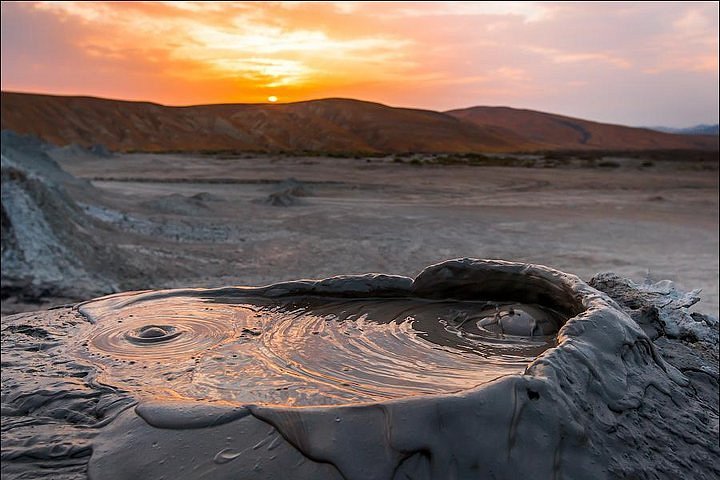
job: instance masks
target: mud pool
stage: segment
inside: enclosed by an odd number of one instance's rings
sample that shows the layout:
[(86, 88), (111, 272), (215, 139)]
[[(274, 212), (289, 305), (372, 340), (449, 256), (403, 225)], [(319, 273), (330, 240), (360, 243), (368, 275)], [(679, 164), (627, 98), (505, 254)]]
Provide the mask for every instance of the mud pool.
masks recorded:
[(78, 340), (77, 356), (99, 366), (102, 381), (135, 392), (144, 397), (156, 397), (159, 389), (184, 398), (255, 403), (314, 405), (377, 401), (416, 395), (446, 393), (467, 389), (508, 374), (520, 374), (535, 357), (556, 344), (555, 335), (564, 320), (561, 314), (542, 307), (505, 302), (428, 300), (416, 298), (354, 299), (311, 297), (284, 298), (278, 301), (237, 294), (232, 296), (198, 292), (193, 297), (175, 293), (121, 295), (86, 303), (80, 308), (96, 325)]

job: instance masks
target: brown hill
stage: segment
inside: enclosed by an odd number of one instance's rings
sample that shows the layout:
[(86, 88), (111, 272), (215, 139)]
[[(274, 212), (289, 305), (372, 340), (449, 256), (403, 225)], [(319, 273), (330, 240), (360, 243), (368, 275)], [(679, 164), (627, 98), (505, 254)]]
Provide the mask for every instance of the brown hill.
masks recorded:
[(550, 149), (718, 149), (717, 138), (673, 135), (648, 130), (602, 124), (531, 111), (480, 107), (443, 113), (426, 110), (395, 108), (375, 103), (346, 99), (326, 99), (284, 104), (228, 104), (172, 107), (146, 102), (134, 102), (85, 97), (59, 96), (2, 92), (1, 127), (21, 133), (31, 133), (58, 145), (74, 143), (86, 146), (100, 143), (115, 151), (184, 151), (217, 150), (291, 152), (469, 152), (524, 151)]
[(444, 112), (457, 118), (471, 122), (481, 127), (505, 128), (520, 134), (530, 143), (541, 144), (543, 149), (552, 150), (598, 149), (612, 150), (718, 150), (718, 137), (698, 135), (676, 135), (659, 132), (653, 130), (601, 123), (536, 111), (503, 107), (484, 107), (480, 106)]
[(2, 129), (10, 129), (20, 133), (31, 133), (55, 144), (77, 143), (83, 145), (101, 143), (113, 150), (209, 150), (356, 152), (434, 152), (505, 151), (525, 147), (523, 139), (512, 133), (496, 127), (480, 127), (439, 112), (389, 107), (380, 104), (346, 99), (328, 99), (285, 104), (228, 104), (181, 107), (169, 107), (151, 103), (119, 101), (87, 97), (70, 97), (2, 92)]

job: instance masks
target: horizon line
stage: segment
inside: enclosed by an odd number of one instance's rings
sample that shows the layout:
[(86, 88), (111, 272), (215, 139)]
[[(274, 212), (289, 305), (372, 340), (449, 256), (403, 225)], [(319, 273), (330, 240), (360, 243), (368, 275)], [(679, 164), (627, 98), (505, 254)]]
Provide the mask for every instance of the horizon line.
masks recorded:
[(348, 97), (326, 97), (288, 102), (236, 102), (171, 105), (149, 100), (124, 99), (105, 97), (88, 94), (64, 94), (10, 90), (0, 90), (1, 93), (67, 98), (81, 98), (106, 101), (149, 104), (167, 108), (184, 108), (238, 105), (251, 106), (295, 105), (306, 103), (335, 100), (348, 101), (378, 105), (388, 108), (419, 111), (446, 114), (450, 112), (479, 108), (492, 108), (531, 112), (608, 125), (614, 125), (635, 128), (642, 128), (651, 130), (655, 127), (660, 128), (691, 128), (705, 126), (715, 126), (718, 122), (703, 122), (685, 127), (668, 127), (664, 125), (631, 125), (611, 122), (607, 122), (580, 117), (522, 107), (516, 107), (505, 105), (475, 105), (445, 110), (433, 110), (425, 108), (401, 106), (394, 106), (379, 102)]

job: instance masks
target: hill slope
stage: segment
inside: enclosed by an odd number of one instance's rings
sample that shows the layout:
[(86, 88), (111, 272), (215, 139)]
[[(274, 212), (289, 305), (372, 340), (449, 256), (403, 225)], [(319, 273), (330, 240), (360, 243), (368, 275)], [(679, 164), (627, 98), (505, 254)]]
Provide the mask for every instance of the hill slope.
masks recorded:
[(77, 143), (83, 145), (101, 143), (114, 150), (181, 150), (226, 149), (258, 151), (387, 152), (422, 151), (447, 151), (451, 152), (481, 150), (501, 151), (515, 149), (524, 141), (511, 132), (495, 127), (479, 127), (438, 112), (387, 107), (379, 104), (354, 100), (332, 99), (273, 105), (261, 104), (229, 104), (180, 107), (169, 107), (151, 103), (119, 101), (85, 97), (69, 97), (2, 92), (2, 129), (11, 129), (20, 133), (31, 133), (56, 144)]
[(698, 135), (675, 135), (647, 129), (600, 123), (586, 120), (529, 110), (500, 107), (484, 107), (480, 106), (449, 111), (445, 113), (485, 128), (491, 127), (508, 129), (523, 135), (529, 142), (543, 145), (544, 149), (555, 150), (590, 149), (623, 150), (707, 149), (718, 150), (718, 138)]
[(649, 127), (650, 129), (668, 133), (690, 135), (712, 135), (716, 136), (720, 134), (720, 125), (718, 124), (709, 125), (705, 124), (702, 124), (691, 127), (683, 128), (661, 127)]
[(59, 145), (75, 143), (85, 146), (100, 143), (113, 150), (169, 151), (228, 150), (285, 152), (492, 152), (555, 149), (717, 149), (717, 138), (671, 135), (644, 129), (607, 125), (537, 112), (504, 108), (477, 107), (443, 113), (426, 110), (395, 108), (375, 103), (346, 99), (326, 99), (284, 104), (230, 104), (171, 107), (145, 102), (133, 102), (84, 97), (57, 96), (2, 92), (2, 128), (25, 134), (32, 134)]

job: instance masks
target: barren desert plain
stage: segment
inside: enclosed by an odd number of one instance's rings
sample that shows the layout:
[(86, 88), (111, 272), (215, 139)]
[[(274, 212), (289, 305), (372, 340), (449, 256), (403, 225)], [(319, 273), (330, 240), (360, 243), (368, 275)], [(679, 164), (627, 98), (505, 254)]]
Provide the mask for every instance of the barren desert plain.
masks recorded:
[[(639, 282), (670, 279), (686, 290), (702, 289), (699, 310), (718, 314), (718, 180), (716, 160), (698, 161), (654, 160), (629, 156), (583, 160), (581, 155), (547, 161), (543, 155), (501, 156), (497, 163), (509, 163), (508, 157), (530, 167), (469, 165), (461, 154), (456, 164), (447, 164), (447, 155), (393, 155), (363, 158), (313, 157), (261, 154), (213, 155), (173, 154), (116, 154), (100, 157), (78, 147), (53, 149), (50, 153), (68, 173), (90, 182), (91, 188), (72, 186), (67, 190), (89, 218), (97, 220), (93, 233), (103, 242), (115, 245), (134, 270), (121, 276), (109, 264), (107, 285), (96, 285), (98, 294), (115, 290), (235, 285), (260, 285), (299, 278), (322, 278), (333, 275), (384, 272), (413, 276), (427, 265), (453, 257), (492, 258), (546, 264), (589, 280), (596, 273), (610, 270)], [(12, 298), (3, 304), (4, 313), (35, 306), (18, 307)]]

